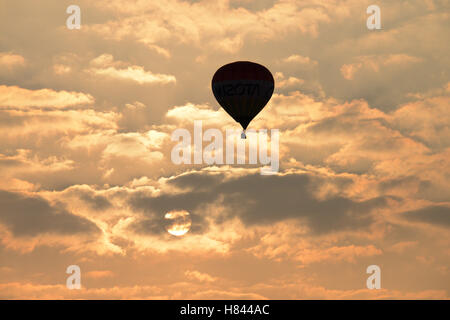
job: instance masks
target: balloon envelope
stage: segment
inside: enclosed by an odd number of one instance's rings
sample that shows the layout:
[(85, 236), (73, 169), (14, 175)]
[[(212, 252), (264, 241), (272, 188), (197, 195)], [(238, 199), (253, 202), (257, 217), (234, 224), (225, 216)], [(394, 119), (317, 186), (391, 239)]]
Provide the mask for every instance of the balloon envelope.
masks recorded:
[(222, 66), (217, 70), (212, 79), (212, 89), (215, 97), (219, 103), (234, 120), (241, 124), (244, 130), (245, 130), (252, 119), (261, 111), (271, 98), (274, 90), (274, 78), (268, 69), (260, 64), (244, 61), (239, 61)]

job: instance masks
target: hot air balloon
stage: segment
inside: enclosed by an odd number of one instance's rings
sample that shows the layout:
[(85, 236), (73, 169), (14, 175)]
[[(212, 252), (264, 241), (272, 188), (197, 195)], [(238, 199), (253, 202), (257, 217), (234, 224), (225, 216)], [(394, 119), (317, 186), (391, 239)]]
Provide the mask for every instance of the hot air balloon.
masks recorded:
[(224, 109), (236, 122), (240, 123), (244, 131), (241, 135), (241, 138), (246, 139), (245, 130), (254, 117), (263, 109), (270, 99), (274, 90), (274, 79), (270, 71), (265, 67), (256, 63), (245, 61), (238, 61), (223, 66), (217, 70), (212, 79), (212, 90), (214, 95), (218, 102)]

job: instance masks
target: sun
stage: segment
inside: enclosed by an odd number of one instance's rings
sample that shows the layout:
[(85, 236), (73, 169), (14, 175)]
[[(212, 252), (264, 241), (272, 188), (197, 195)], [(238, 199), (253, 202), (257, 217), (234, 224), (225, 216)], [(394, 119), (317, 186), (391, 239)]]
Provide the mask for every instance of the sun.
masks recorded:
[(186, 234), (190, 229), (192, 223), (189, 212), (182, 210), (174, 210), (166, 213), (164, 217), (166, 221), (166, 229), (171, 235), (178, 236), (182, 236)]

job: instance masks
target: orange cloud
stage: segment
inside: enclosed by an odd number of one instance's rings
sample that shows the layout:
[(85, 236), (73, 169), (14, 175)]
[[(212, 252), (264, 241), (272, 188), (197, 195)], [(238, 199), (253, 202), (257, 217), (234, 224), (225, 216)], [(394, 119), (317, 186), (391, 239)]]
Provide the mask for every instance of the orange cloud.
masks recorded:
[(173, 75), (159, 74), (155, 74), (149, 71), (145, 71), (143, 67), (139, 66), (128, 66), (124, 68), (118, 68), (115, 66), (122, 66), (127, 64), (119, 61), (115, 62), (112, 55), (104, 54), (91, 61), (91, 65), (95, 66), (87, 70), (90, 73), (111, 78), (125, 80), (131, 80), (136, 82), (139, 84), (151, 84), (155, 83), (164, 84), (175, 83), (176, 79)]
[(207, 282), (213, 282), (217, 280), (216, 278), (206, 273), (202, 273), (198, 271), (194, 270), (190, 271), (191, 270), (187, 270), (185, 273), (186, 277), (189, 279)]
[(314, 60), (309, 57), (304, 56), (296, 54), (292, 55), (291, 55), (283, 59), (282, 62), (287, 63), (293, 63), (310, 66), (317, 66), (318, 64), (318, 62)]
[(274, 78), (275, 76), (276, 86), (279, 88), (290, 88), (294, 87), (294, 88), (304, 83), (304, 80), (294, 77), (290, 77), (286, 79), (283, 73), (279, 72), (276, 72)]
[(23, 66), (24, 66), (26, 62), (24, 57), (20, 55), (6, 52), (0, 52), (0, 67), (5, 67), (11, 70), (12, 69), (16, 67)]
[(91, 271), (84, 273), (83, 272), (83, 277), (95, 279), (108, 278), (114, 277), (115, 276), (114, 272), (107, 270), (94, 270), (96, 271)]
[(318, 36), (318, 24), (330, 22), (335, 17), (347, 16), (349, 13), (344, 10), (339, 10), (336, 4), (329, 4), (325, 9), (322, 2), (306, 7), (293, 1), (283, 1), (264, 11), (257, 13), (241, 8), (230, 8), (227, 1), (202, 1), (193, 3), (177, 0), (166, 1), (162, 4), (158, 2), (137, 2), (131, 5), (120, 0), (113, 1), (98, 1), (96, 5), (109, 8), (122, 15), (121, 19), (107, 22), (103, 24), (88, 25), (85, 29), (86, 33), (92, 31), (112, 39), (119, 40), (131, 37), (142, 43), (152, 46), (170, 41), (176, 41), (227, 52), (234, 53), (241, 49), (247, 35), (251, 36), (262, 41), (275, 38), (290, 31), (297, 31), (314, 36)]
[(89, 105), (94, 103), (94, 99), (91, 95), (78, 92), (59, 91), (55, 91), (51, 89), (46, 89), (32, 90), (21, 88), (17, 86), (10, 86), (0, 85), (0, 108), (10, 107), (22, 109), (48, 107), (51, 108), (64, 108), (70, 106), (83, 105)]
[(406, 54), (390, 54), (388, 55), (376, 55), (360, 56), (355, 58), (356, 62), (349, 64), (344, 64), (340, 70), (343, 77), (348, 80), (353, 80), (357, 73), (363, 70), (368, 70), (374, 72), (379, 72), (381, 67), (403, 66), (407, 66), (412, 64), (421, 62), (423, 59)]

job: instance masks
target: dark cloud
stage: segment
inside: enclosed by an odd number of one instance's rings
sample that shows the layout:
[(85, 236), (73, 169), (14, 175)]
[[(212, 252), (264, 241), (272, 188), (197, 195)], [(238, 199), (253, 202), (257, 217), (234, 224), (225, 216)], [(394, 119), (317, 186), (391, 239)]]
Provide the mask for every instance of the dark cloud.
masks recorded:
[(64, 235), (68, 235), (84, 233), (97, 233), (100, 231), (96, 225), (90, 221), (86, 219), (72, 214), (62, 207), (53, 205), (46, 200), (40, 197), (30, 197), (22, 194), (5, 191), (0, 190), (0, 222), (8, 227), (15, 236), (35, 236), (40, 234), (49, 233)]
[(105, 210), (111, 207), (112, 207), (112, 205), (108, 199), (104, 196), (100, 195), (96, 195), (94, 191), (90, 190), (84, 190), (77, 189), (70, 191), (76, 194), (82, 200), (89, 205), (92, 209), (97, 210)]
[(378, 189), (383, 192), (389, 191), (393, 189), (399, 188), (403, 188), (415, 183), (423, 183), (417, 177), (411, 176), (407, 176), (403, 177), (400, 177), (383, 181), (378, 184)]
[(162, 235), (167, 232), (165, 229), (164, 213), (160, 215), (155, 215), (150, 218), (146, 218), (141, 220), (136, 223), (131, 225), (130, 228), (137, 233), (142, 234), (147, 234)]
[(230, 7), (233, 8), (244, 8), (250, 11), (255, 11), (253, 12), (264, 10), (266, 10), (272, 7), (276, 4), (277, 0), (246, 0), (231, 0), (230, 3)]
[(446, 227), (450, 227), (450, 207), (444, 206), (430, 206), (421, 209), (405, 212), (403, 214), (407, 219), (417, 221), (428, 223), (432, 224)]
[(111, 204), (106, 197), (102, 196), (86, 194), (84, 194), (79, 197), (91, 206), (90, 207), (96, 210), (103, 210), (107, 209), (111, 207)]
[(359, 122), (355, 121), (355, 117), (353, 117), (358, 115), (356, 114), (345, 114), (341, 115), (335, 116), (328, 118), (326, 118), (311, 125), (308, 129), (309, 132), (317, 134), (328, 134), (326, 135), (335, 134), (340, 134), (350, 132), (356, 132), (360, 129), (361, 125)]
[(137, 193), (130, 198), (130, 203), (133, 209), (137, 209), (147, 214), (161, 213), (164, 214), (171, 210), (184, 210), (191, 211), (195, 209), (203, 203), (214, 201), (217, 196), (210, 191), (195, 191), (178, 194), (165, 194), (155, 197), (149, 197), (144, 193)]
[(238, 214), (245, 224), (267, 224), (291, 218), (304, 219), (315, 233), (323, 233), (348, 229), (356, 229), (369, 226), (373, 220), (370, 214), (372, 210), (386, 205), (386, 198), (376, 198), (362, 202), (357, 202), (341, 196), (336, 196), (323, 200), (319, 200), (313, 195), (312, 190), (316, 183), (324, 184), (325, 180), (319, 182), (308, 175), (293, 174), (282, 176), (263, 176), (256, 174), (239, 178), (220, 185), (217, 189), (225, 194), (225, 204), (233, 203), (232, 215)]
[[(152, 198), (139, 193), (130, 198), (130, 203), (133, 208), (144, 212), (147, 217), (151, 217), (150, 221), (142, 222), (148, 226), (148, 231), (157, 229), (161, 230), (161, 218), (167, 211), (175, 209), (182, 209), (195, 212), (198, 216), (203, 216), (200, 210), (200, 205), (221, 201), (226, 208), (224, 216), (216, 218), (218, 223), (237, 216), (247, 225), (268, 224), (287, 219), (294, 218), (304, 220), (316, 234), (342, 230), (363, 228), (368, 226), (374, 221), (371, 214), (372, 210), (386, 206), (387, 198), (381, 197), (359, 202), (340, 196), (336, 196), (323, 200), (318, 200), (311, 192), (326, 180), (304, 174), (291, 174), (283, 176), (264, 176), (257, 174), (244, 176), (227, 180), (222, 175), (222, 182), (216, 176), (210, 180), (204, 173), (192, 173), (174, 179), (171, 183), (192, 190), (191, 186), (196, 186), (195, 191), (189, 191), (179, 194), (166, 194)], [(199, 192), (198, 184), (201, 180), (206, 183)], [(342, 185), (349, 183), (337, 181)], [(140, 226), (139, 230), (145, 230)]]
[(0, 110), (0, 127), (5, 128), (5, 127), (9, 127), (22, 126), (26, 121), (25, 117), (18, 117), (17, 115), (13, 115), (7, 110)]
[(0, 167), (12, 167), (19, 166), (24, 163), (23, 162), (15, 159), (0, 159)]

